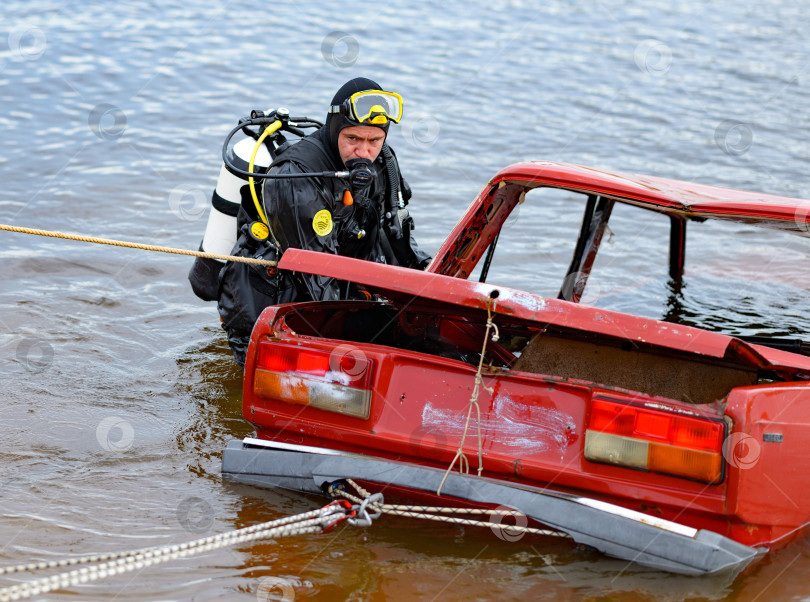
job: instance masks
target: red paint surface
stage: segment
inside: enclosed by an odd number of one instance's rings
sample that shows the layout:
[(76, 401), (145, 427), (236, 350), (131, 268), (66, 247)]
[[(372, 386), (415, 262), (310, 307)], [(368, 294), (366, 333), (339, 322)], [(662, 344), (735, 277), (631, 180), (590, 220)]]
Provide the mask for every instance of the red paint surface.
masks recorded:
[[(605, 173), (581, 167), (550, 163), (521, 163), (500, 171), (473, 202), (426, 272), (291, 249), (284, 253), (279, 268), (358, 282), (403, 309), (417, 302), (427, 316), (462, 309), (484, 323), (488, 306), (493, 314), (540, 328), (550, 326), (612, 337), (711, 358), (726, 358), (757, 369), (767, 369), (795, 382), (737, 387), (722, 404), (699, 406), (540, 375), (500, 370), (486, 374), (478, 402), (481, 411), (484, 476), (583, 494), (697, 528), (707, 528), (748, 545), (776, 547), (786, 543), (810, 522), (810, 474), (805, 468), (810, 462), (810, 383), (806, 379), (810, 358), (748, 344), (728, 336), (693, 328), (536, 296), (521, 291), (464, 280), (525, 190), (541, 185), (614, 196), (619, 200), (661, 211), (745, 221), (806, 234), (796, 217), (810, 202), (645, 176)], [(461, 361), (368, 343), (350, 343), (374, 363), (372, 408), (368, 421), (254, 396), (253, 371), (258, 340), (282, 340), (329, 351), (347, 342), (295, 334), (284, 319), (318, 304), (303, 304), (267, 308), (255, 327), (245, 370), (244, 414), (262, 438), (327, 447), (443, 468), (451, 463), (458, 447), (474, 383), (475, 367)], [(724, 478), (719, 484), (709, 485), (681, 478), (586, 461), (582, 453), (591, 400), (598, 395), (622, 402), (661, 407), (698, 416), (727, 417), (729, 432)], [(473, 473), (478, 465), (477, 425), (474, 420), (467, 432), (464, 450)], [(460, 340), (476, 336), (466, 328), (448, 328), (443, 332)]]

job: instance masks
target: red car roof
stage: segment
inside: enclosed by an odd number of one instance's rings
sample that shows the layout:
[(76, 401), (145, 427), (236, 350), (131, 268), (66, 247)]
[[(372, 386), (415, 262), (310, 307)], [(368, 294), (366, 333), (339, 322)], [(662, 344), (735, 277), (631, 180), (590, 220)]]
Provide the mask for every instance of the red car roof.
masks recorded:
[(542, 185), (610, 196), (665, 213), (684, 213), (691, 216), (727, 219), (782, 229), (810, 238), (810, 200), (799, 199), (719, 187), (658, 177), (619, 172), (609, 172), (571, 164), (542, 161), (511, 164), (497, 173), (485, 190), (496, 187), (502, 182), (521, 184), (525, 183), (531, 188)]

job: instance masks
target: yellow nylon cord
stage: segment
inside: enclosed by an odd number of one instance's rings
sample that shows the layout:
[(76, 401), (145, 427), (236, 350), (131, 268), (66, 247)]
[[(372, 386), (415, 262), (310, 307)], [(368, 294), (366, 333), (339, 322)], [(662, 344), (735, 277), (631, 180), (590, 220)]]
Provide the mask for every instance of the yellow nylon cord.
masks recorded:
[(229, 261), (271, 266), (277, 266), (279, 261), (275, 261), (228, 255), (225, 255), (153, 245), (93, 237), (43, 230), (0, 224), (0, 230), (79, 241), (123, 247), (134, 248), (151, 251), (209, 258), (225, 262)]

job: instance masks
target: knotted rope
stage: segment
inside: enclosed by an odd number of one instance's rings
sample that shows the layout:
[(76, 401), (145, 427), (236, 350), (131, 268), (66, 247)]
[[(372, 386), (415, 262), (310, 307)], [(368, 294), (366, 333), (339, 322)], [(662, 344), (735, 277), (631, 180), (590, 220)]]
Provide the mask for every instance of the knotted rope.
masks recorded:
[(457, 461), (459, 462), (459, 473), (469, 474), (469, 462), (463, 451), (473, 409), (476, 411), (477, 423), (478, 458), (478, 476), (481, 476), (483, 469), (483, 461), (480, 408), (478, 401), (479, 394), (481, 387), (492, 396), (495, 390), (483, 384), (482, 373), (486, 350), (489, 339), (490, 332), (493, 328), (496, 332), (492, 337), (493, 342), (497, 342), (499, 338), (499, 331), (492, 318), (492, 307), (495, 303), (494, 298), (489, 298), (487, 306), (488, 315), (483, 343), (473, 389), (470, 400), (462, 437), (457, 452), (440, 483), (436, 493), (440, 496), (442, 487)]
[[(492, 509), (472, 508), (461, 508), (386, 504), (376, 499), (380, 494), (372, 494), (351, 479), (344, 479), (345, 483), (353, 487), (358, 495), (351, 493), (339, 482), (329, 484), (328, 493), (334, 497), (342, 497), (356, 504), (367, 502), (367, 509), (373, 512), (411, 518), (418, 518), (447, 523), (484, 527), (488, 527), (497, 533), (505, 531), (508, 535), (507, 541), (515, 541), (510, 538), (517, 534), (529, 533), (537, 535), (570, 538), (568, 534), (560, 531), (536, 528), (518, 524), (510, 525), (505, 525), (498, 522), (491, 522), (493, 518), (513, 517), (517, 520), (528, 520), (525, 514), (517, 510), (501, 507)], [(491, 520), (485, 520), (461, 517), (465, 516), (486, 515)]]

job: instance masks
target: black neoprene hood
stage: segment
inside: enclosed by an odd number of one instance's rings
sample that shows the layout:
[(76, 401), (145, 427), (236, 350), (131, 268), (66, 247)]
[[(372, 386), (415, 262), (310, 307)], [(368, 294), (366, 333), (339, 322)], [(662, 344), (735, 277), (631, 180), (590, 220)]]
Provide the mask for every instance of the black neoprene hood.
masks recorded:
[[(347, 127), (354, 127), (364, 125), (369, 125), (380, 128), (387, 134), (390, 123), (386, 120), (386, 125), (366, 124), (360, 124), (350, 119), (342, 113), (333, 113), (329, 112), (326, 121), (326, 126), (329, 133), (329, 148), (336, 160), (337, 164), (342, 164), (338, 148), (338, 137), (341, 130)], [(357, 92), (368, 90), (382, 90), (379, 84), (372, 80), (366, 78), (358, 77), (347, 82), (336, 92), (329, 106), (341, 105), (348, 99)]]

